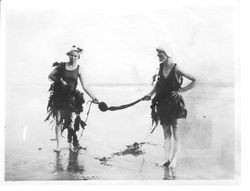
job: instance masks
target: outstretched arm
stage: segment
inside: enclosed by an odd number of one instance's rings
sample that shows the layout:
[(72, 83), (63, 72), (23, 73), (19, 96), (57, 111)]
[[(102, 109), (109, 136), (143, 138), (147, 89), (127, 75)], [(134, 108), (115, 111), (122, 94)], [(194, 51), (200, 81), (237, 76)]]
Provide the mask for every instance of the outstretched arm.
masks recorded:
[(195, 80), (196, 81), (194, 77), (189, 74), (186, 73), (182, 71), (178, 68), (176, 66), (176, 71), (178, 72), (185, 77), (191, 81), (189, 84), (182, 88), (178, 91), (177, 92), (177, 93), (181, 93), (193, 88), (195, 84)]
[(89, 96), (90, 98), (91, 96), (91, 99), (95, 102), (93, 103), (98, 103), (98, 101), (95, 97), (85, 85), (84, 83), (82, 71), (80, 70), (79, 74), (79, 78), (81, 85), (83, 89)]

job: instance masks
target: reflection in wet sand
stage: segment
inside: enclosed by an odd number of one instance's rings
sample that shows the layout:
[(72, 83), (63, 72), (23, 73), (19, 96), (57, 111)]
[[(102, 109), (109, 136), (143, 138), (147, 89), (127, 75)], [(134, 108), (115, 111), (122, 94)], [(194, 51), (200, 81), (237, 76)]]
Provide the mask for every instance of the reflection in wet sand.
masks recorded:
[(75, 152), (73, 152), (70, 148), (69, 150), (69, 154), (68, 163), (67, 170), (69, 171), (78, 172), (82, 173), (80, 172), (84, 172), (84, 166), (80, 164), (79, 164), (78, 160), (78, 156), (80, 151), (79, 150)]
[(56, 152), (56, 156), (55, 171), (53, 172), (59, 172), (64, 170), (63, 167), (62, 161), (61, 154), (60, 152)]
[(175, 171), (170, 170), (169, 167), (163, 167), (164, 171), (164, 175), (163, 180), (175, 180), (176, 178)]
[[(61, 152), (56, 152), (54, 171), (52, 173), (55, 177), (56, 179), (61, 180), (76, 180), (74, 179), (81, 180), (88, 180), (93, 179), (96, 177), (90, 176), (85, 176), (85, 169), (83, 161), (79, 161), (79, 155), (81, 150), (75, 151), (75, 152), (70, 149), (67, 149), (68, 151), (61, 150)], [(68, 155), (68, 159), (67, 157)]]

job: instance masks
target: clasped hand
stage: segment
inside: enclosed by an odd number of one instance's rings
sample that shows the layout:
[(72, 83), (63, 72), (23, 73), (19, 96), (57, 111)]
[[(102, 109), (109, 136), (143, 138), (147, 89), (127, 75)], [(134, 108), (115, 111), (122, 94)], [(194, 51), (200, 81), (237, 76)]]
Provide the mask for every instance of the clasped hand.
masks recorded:
[(93, 103), (98, 104), (99, 103), (98, 99), (94, 98), (92, 100)]
[(151, 96), (147, 95), (145, 95), (142, 99), (142, 100), (147, 101), (151, 100)]

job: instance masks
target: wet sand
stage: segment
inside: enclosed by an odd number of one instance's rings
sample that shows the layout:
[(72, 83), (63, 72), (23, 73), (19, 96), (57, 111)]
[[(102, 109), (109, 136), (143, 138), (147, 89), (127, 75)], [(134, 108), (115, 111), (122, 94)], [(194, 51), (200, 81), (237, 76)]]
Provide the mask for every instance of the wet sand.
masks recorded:
[[(87, 149), (76, 152), (69, 151), (66, 139), (62, 139), (63, 148), (60, 153), (53, 152), (56, 143), (52, 140), (55, 135), (51, 125), (43, 122), (46, 116), (46, 108), (48, 95), (46, 86), (17, 86), (6, 89), (6, 99), (5, 154), (5, 181), (55, 180), (165, 180), (167, 172), (166, 168), (154, 166), (163, 158), (163, 135), (161, 127), (157, 127), (154, 133), (149, 136), (147, 140), (150, 144), (145, 144), (141, 146), (142, 153), (135, 155), (128, 154), (111, 157), (106, 164), (99, 161), (104, 157), (110, 157), (113, 153), (122, 152), (131, 144), (135, 142), (143, 142), (151, 129), (150, 108), (150, 102), (142, 102), (126, 110), (101, 112), (96, 105), (92, 106), (87, 125), (80, 140), (80, 145), (87, 145)], [(235, 154), (234, 149), (234, 88), (229, 86), (215, 86), (202, 84), (183, 95), (188, 109), (188, 119), (179, 121), (179, 132), (181, 139), (181, 147), (176, 172), (176, 180), (233, 180), (236, 173), (234, 162)], [(123, 86), (117, 87), (103, 86), (92, 86), (91, 88), (100, 101), (104, 101), (109, 105), (119, 105), (134, 101), (148, 92), (150, 86)], [(86, 108), (82, 117), (85, 118)]]

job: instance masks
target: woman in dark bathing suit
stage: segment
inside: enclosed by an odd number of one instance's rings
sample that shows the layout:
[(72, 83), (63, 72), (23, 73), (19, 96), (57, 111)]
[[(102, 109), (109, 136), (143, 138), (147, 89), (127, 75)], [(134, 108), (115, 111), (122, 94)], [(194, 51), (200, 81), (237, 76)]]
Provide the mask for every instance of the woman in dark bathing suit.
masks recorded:
[[(157, 81), (154, 87), (150, 93), (143, 98), (146, 100), (150, 100), (152, 95), (155, 94), (154, 98), (152, 99), (151, 112), (152, 119), (157, 125), (159, 120), (163, 128), (164, 134), (164, 148), (165, 152), (163, 161), (157, 164), (160, 166), (165, 166), (169, 168), (172, 173), (176, 166), (176, 159), (179, 147), (179, 142), (177, 132), (177, 120), (180, 118), (186, 118), (187, 112), (184, 101), (181, 95), (184, 92), (192, 88), (195, 82), (195, 78), (188, 74), (181, 71), (173, 61), (171, 55), (162, 48), (157, 48), (156, 51), (157, 51), (160, 63), (160, 68)], [(185, 77), (191, 81), (187, 86), (181, 88), (183, 77)]]
[[(68, 134), (67, 138), (71, 149), (71, 144), (73, 144), (75, 150), (80, 147), (77, 136), (76, 132), (78, 131), (80, 126), (84, 129), (84, 123), (80, 117), (80, 113), (84, 110), (83, 109), (84, 98), (82, 93), (76, 89), (78, 80), (79, 79), (83, 89), (92, 99), (94, 103), (98, 103), (98, 100), (94, 96), (87, 88), (84, 84), (82, 72), (80, 66), (77, 62), (79, 60), (82, 49), (73, 46), (71, 50), (67, 54), (69, 57), (69, 62), (54, 63), (53, 65), (55, 68), (48, 76), (53, 82), (50, 88), (50, 96), (48, 104), (48, 117), (45, 119), (48, 120), (51, 116), (56, 123), (55, 129), (57, 145), (55, 151), (58, 152), (60, 151), (60, 133), (67, 128)], [(76, 115), (75, 119), (73, 121), (73, 115)]]

